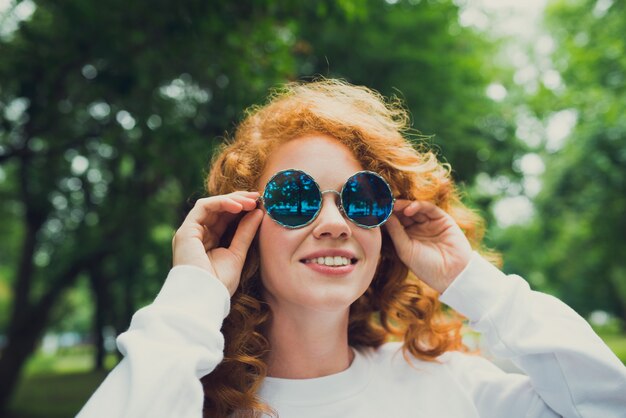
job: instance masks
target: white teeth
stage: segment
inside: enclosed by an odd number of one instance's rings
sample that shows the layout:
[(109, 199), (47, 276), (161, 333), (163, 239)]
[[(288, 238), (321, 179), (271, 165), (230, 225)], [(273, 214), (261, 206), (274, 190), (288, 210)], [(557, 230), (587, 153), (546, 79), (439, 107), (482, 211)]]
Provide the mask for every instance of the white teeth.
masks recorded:
[(314, 263), (322, 265), (331, 266), (343, 266), (351, 264), (351, 261), (347, 257), (339, 256), (328, 256), (324, 257), (319, 257), (305, 260), (305, 263)]

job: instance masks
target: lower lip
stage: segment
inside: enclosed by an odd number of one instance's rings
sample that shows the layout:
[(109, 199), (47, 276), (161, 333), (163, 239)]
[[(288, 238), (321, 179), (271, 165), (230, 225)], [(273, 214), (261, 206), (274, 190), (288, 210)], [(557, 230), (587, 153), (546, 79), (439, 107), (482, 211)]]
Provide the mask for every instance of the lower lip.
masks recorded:
[(356, 264), (349, 264), (344, 266), (336, 267), (332, 267), (315, 263), (302, 263), (306, 266), (316, 272), (326, 275), (345, 275), (351, 272), (355, 269)]

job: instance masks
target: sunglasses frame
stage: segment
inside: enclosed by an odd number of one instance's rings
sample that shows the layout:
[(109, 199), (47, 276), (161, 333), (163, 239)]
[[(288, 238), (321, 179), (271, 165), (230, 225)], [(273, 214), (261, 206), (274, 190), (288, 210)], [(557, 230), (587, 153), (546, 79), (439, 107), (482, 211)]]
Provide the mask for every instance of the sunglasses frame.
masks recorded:
[[(389, 218), (393, 212), (393, 207), (396, 200), (390, 185), (380, 174), (367, 170), (361, 170), (356, 172), (349, 177), (342, 186), (341, 191), (330, 189), (323, 191), (312, 175), (300, 169), (288, 168), (279, 171), (273, 174), (271, 178), (267, 182), (263, 191), (257, 200), (263, 204), (265, 211), (272, 220), (282, 227), (289, 229), (297, 229), (305, 227), (312, 223), (319, 215), (321, 211), (323, 202), (323, 197), (325, 193), (332, 193), (336, 194), (338, 198), (336, 204), (343, 216), (350, 221), (359, 227), (366, 229), (372, 229), (382, 226)], [(311, 219), (304, 224), (296, 226), (286, 225), (277, 220), (269, 213), (265, 207), (264, 194), (268, 184), (270, 184), (275, 177), (287, 171), (292, 171), (304, 174), (310, 178), (316, 186), (320, 196), (320, 203), (319, 207)], [(358, 223), (347, 215), (343, 207), (342, 198), (344, 190), (349, 180), (359, 174), (370, 174), (375, 176), (382, 180), (389, 190), (392, 201), (391, 203), (392, 209), (387, 215), (384, 220), (377, 224), (372, 226), (364, 225)]]

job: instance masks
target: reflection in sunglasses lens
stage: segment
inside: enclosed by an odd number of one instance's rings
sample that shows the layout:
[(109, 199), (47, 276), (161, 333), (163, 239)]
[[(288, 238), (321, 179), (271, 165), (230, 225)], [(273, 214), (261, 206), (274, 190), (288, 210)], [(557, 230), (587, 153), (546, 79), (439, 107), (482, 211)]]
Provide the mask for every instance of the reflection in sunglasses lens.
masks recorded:
[(386, 220), (391, 213), (393, 205), (393, 197), (388, 185), (382, 178), (372, 173), (357, 173), (348, 180), (344, 187), (342, 195), (342, 204), (345, 212), (348, 217), (358, 224), (365, 226), (375, 226), (380, 224)]
[(308, 174), (295, 170), (286, 170), (275, 175), (268, 183), (265, 189), (263, 197), (267, 213), (275, 220), (285, 226), (294, 227), (303, 226), (307, 224), (315, 217), (321, 206), (321, 194), (314, 180)]

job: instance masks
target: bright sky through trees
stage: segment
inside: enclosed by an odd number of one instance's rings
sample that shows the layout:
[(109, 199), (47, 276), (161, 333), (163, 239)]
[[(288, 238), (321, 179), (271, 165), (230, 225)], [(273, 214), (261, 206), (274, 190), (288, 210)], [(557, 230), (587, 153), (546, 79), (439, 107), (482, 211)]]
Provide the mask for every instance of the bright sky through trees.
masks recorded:
[[(554, 40), (541, 29), (541, 20), (547, 0), (529, 0), (522, 2), (515, 0), (456, 0), (457, 5), (462, 9), (458, 19), (463, 26), (472, 26), (484, 32), (509, 39), (503, 52), (504, 58), (515, 66), (514, 82), (529, 93), (534, 93), (540, 81), (553, 91), (563, 87), (559, 73), (552, 68), (549, 56), (554, 48)], [(518, 124), (517, 135), (532, 147), (544, 141), (549, 152), (558, 151), (563, 145), (576, 123), (576, 112), (572, 110), (558, 111), (544, 123), (520, 115), (517, 120)], [(530, 158), (518, 166), (525, 175), (523, 196), (505, 196), (494, 209), (499, 225), (504, 226), (529, 220), (532, 205), (528, 199), (536, 194), (541, 186), (536, 173), (542, 170), (544, 164), (541, 158)], [(22, 1), (16, 6), (14, 0), (0, 0), (0, 37), (9, 37), (16, 29), (20, 21), (27, 20), (37, 7), (29, 0)], [(494, 101), (500, 102), (506, 98), (508, 93), (504, 85), (495, 81), (487, 87), (485, 94)], [(612, 0), (599, 0), (593, 14), (602, 14), (611, 6)], [(118, 122), (124, 126), (135, 123), (123, 114), (117, 114)], [(531, 45), (534, 56), (530, 56), (528, 52)]]
[[(515, 0), (458, 0), (457, 4), (461, 7), (460, 21), (462, 25), (475, 27), (480, 30), (508, 40), (503, 51), (504, 59), (513, 64), (515, 71), (513, 81), (531, 95), (536, 91), (540, 82), (549, 89), (556, 90), (563, 88), (560, 74), (552, 67), (550, 56), (554, 49), (556, 42), (542, 29), (542, 19), (547, 0), (530, 0), (523, 2)], [(532, 152), (521, 158), (518, 167), (524, 175), (522, 195), (504, 197), (494, 207), (494, 214), (500, 226), (504, 227), (515, 224), (527, 222), (532, 217), (533, 207), (530, 199), (538, 193), (541, 187), (540, 175), (544, 172), (545, 165), (540, 156)], [(526, 113), (521, 103), (519, 108), (517, 136), (533, 148), (544, 142), (547, 152), (556, 152), (562, 147), (577, 121), (575, 110), (564, 110), (556, 112), (544, 123)], [(507, 97), (507, 90), (502, 84), (494, 82), (487, 88), (486, 95), (498, 103)], [(610, 5), (609, 0), (598, 1)], [(608, 8), (605, 4), (597, 8)]]

